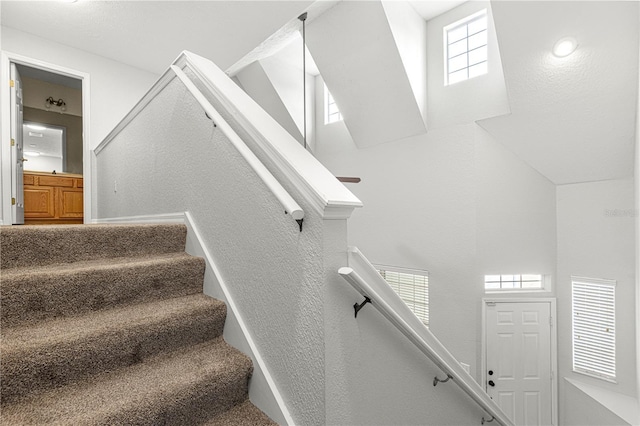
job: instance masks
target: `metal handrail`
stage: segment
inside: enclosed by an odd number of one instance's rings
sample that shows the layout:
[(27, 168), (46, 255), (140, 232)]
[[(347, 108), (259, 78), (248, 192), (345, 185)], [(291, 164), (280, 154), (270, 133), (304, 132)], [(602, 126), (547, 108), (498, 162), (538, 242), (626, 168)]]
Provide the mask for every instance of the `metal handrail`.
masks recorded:
[(175, 65), (171, 65), (171, 69), (205, 111), (207, 115), (213, 122), (215, 126), (221, 130), (234, 146), (283, 206), (285, 212), (291, 215), (298, 223), (302, 230), (302, 221), (304, 217), (304, 211), (264, 165), (216, 110), (184, 72), (184, 71)]
[[(424, 326), (419, 328), (411, 326), (409, 318), (405, 318), (392, 307), (379, 292), (351, 267), (342, 267), (337, 272), (367, 299), (356, 309), (356, 313), (366, 303), (370, 303), (401, 332), (440, 369), (447, 375), (447, 379), (441, 380), (434, 377), (434, 385), (450, 380), (458, 386), (491, 416), (491, 420), (482, 418), (482, 423), (494, 420), (498, 423), (505, 426), (512, 426), (512, 422), (500, 408), (470, 376), (465, 379), (462, 374), (468, 375), (459, 365), (455, 359), (436, 338), (431, 344), (426, 341), (423, 334), (430, 333)], [(449, 358), (451, 362), (447, 362), (445, 358)]]

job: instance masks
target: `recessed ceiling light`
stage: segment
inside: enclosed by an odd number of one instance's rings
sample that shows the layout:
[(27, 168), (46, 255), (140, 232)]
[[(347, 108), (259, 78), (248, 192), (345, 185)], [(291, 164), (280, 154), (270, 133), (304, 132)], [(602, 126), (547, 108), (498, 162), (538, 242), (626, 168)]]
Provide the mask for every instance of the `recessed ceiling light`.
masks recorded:
[(564, 37), (556, 42), (553, 48), (553, 54), (558, 57), (565, 57), (569, 55), (575, 51), (578, 45), (577, 40), (573, 37)]

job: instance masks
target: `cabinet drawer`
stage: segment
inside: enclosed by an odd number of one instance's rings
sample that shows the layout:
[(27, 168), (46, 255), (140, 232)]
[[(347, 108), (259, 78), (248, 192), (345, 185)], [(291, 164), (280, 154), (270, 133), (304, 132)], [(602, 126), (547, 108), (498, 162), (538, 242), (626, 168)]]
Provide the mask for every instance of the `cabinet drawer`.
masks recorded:
[(23, 177), (23, 184), (26, 185), (34, 185), (35, 183), (35, 177), (34, 175), (30, 175), (24, 174)]
[(73, 187), (73, 178), (69, 178), (50, 176), (39, 176), (39, 185), (42, 186), (68, 187), (71, 188)]

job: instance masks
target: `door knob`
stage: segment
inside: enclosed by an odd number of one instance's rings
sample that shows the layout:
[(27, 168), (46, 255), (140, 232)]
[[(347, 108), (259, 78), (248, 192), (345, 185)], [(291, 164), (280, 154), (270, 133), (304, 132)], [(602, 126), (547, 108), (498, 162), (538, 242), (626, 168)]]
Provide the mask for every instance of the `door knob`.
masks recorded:
[(494, 387), (495, 385), (494, 381), (493, 380), (489, 380), (488, 383), (489, 386)]
[(22, 162), (28, 161), (28, 159), (24, 158), (20, 159), (21, 163)]

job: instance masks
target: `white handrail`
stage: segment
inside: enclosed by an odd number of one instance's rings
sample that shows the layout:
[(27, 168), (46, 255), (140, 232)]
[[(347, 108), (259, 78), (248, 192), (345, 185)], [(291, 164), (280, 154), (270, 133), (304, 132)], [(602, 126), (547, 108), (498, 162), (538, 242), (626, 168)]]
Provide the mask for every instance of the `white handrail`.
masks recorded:
[(171, 69), (194, 97), (214, 123), (227, 137), (252, 168), (265, 184), (281, 203), (285, 211), (292, 216), (295, 220), (300, 221), (304, 218), (304, 211), (276, 179), (229, 125), (215, 109), (184, 72), (177, 66), (171, 64)]
[[(468, 375), (448, 351), (435, 337), (427, 338), (426, 334), (430, 333), (421, 323), (419, 328), (411, 325), (412, 319), (419, 320), (402, 315), (388, 303), (382, 295), (359, 274), (352, 267), (343, 267), (338, 270), (340, 275), (364, 296), (370, 299), (372, 305), (414, 344), (422, 352), (498, 423), (507, 426), (512, 426), (512, 422), (500, 408), (471, 377), (466, 378), (462, 375)], [(492, 420), (483, 418), (483, 422)], [(434, 386), (438, 382), (434, 378)]]

